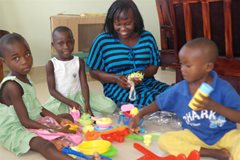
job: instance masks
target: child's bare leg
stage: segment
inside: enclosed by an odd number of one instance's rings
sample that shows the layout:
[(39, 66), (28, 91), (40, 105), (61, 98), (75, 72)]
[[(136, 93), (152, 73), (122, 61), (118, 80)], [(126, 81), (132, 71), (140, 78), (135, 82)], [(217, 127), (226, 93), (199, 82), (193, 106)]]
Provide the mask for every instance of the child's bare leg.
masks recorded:
[(73, 158), (69, 156), (64, 154), (57, 150), (55, 146), (50, 142), (39, 137), (34, 137), (30, 142), (30, 146), (31, 150), (38, 152), (44, 156), (47, 160), (74, 160)]
[(215, 158), (219, 160), (232, 160), (231, 156), (228, 150), (224, 149), (211, 149), (201, 148), (200, 151), (200, 156), (203, 157), (210, 157)]

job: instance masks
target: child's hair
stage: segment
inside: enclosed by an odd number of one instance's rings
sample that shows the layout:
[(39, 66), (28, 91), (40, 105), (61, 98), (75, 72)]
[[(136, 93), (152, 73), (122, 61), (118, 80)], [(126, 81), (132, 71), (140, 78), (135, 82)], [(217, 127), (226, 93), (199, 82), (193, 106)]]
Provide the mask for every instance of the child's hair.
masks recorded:
[(24, 44), (26, 48), (30, 49), (30, 48), (27, 42), (20, 34), (16, 33), (11, 33), (7, 34), (2, 37), (1, 36), (0, 43), (0, 57), (4, 57), (4, 55), (6, 48), (5, 49), (6, 45), (10, 44), (19, 43), (19, 42)]
[(215, 63), (216, 60), (218, 56), (218, 48), (215, 42), (206, 38), (200, 37), (201, 38), (197, 38), (189, 41), (183, 46), (185, 47), (192, 48), (196, 48), (201, 50), (201, 52), (205, 58), (207, 62), (210, 62)]
[(8, 34), (9, 34), (9, 32), (5, 30), (0, 30), (0, 38), (5, 35)]
[(141, 34), (142, 33), (144, 29), (144, 25), (142, 17), (135, 3), (131, 0), (116, 0), (110, 7), (108, 10), (108, 11), (104, 26), (104, 31), (108, 33), (112, 34), (116, 36), (116, 32), (115, 32), (113, 24), (114, 18), (118, 18), (120, 14), (120, 13), (124, 12), (123, 13), (127, 14), (129, 9), (131, 9), (133, 13), (134, 20), (135, 32), (139, 34)]
[(69, 28), (65, 26), (59, 26), (55, 28), (52, 33), (52, 40), (54, 41), (55, 34), (58, 32), (60, 33), (63, 32), (68, 32), (71, 38), (74, 39), (73, 34), (70, 28)]

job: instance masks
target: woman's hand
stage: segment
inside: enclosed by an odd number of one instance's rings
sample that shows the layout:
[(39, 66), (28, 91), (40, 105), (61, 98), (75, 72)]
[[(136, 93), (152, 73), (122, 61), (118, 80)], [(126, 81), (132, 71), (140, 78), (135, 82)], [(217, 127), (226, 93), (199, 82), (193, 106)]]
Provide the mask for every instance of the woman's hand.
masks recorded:
[(127, 90), (128, 89), (132, 86), (128, 83), (128, 79), (124, 76), (120, 76), (117, 78), (117, 82), (118, 86), (122, 88)]
[(137, 78), (133, 78), (134, 85), (136, 86), (140, 84), (141, 82), (142, 84), (142, 80), (140, 80), (140, 79), (136, 77)]

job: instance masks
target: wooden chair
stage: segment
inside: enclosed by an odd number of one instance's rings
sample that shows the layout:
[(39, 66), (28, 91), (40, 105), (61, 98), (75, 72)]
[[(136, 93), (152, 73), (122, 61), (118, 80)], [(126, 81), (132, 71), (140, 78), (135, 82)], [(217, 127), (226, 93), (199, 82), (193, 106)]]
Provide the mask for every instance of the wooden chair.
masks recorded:
[[(177, 77), (176, 82), (182, 79), (178, 63), (178, 53), (181, 47), (188, 41), (194, 38), (201, 37), (205, 37), (214, 41), (217, 45), (219, 49), (219, 57), (215, 65), (215, 69), (220, 76), (230, 82), (240, 94), (240, 22), (239, 18), (240, 12), (240, 0), (156, 0), (156, 4), (159, 18), (160, 29), (161, 35), (161, 41), (163, 57), (167, 54), (171, 59), (169, 65), (177, 66)], [(164, 61), (164, 58), (161, 60)]]

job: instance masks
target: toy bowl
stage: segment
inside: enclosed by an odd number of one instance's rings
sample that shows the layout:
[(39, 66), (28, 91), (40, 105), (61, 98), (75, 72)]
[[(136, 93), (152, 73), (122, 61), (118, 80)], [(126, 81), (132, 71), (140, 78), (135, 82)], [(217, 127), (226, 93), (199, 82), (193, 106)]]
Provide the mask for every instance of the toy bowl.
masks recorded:
[(103, 117), (96, 120), (96, 125), (100, 128), (109, 128), (112, 124), (112, 120), (109, 118)]

